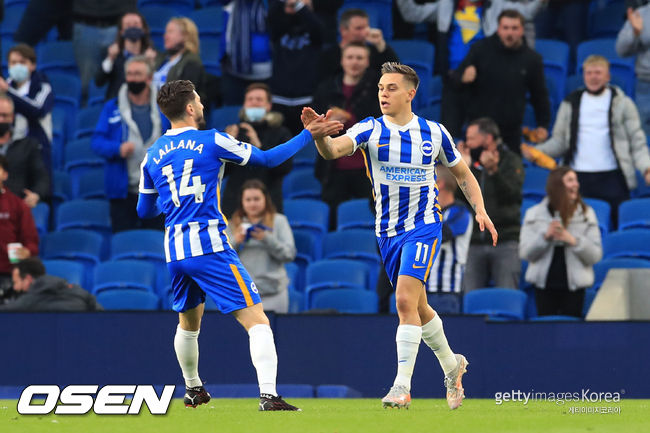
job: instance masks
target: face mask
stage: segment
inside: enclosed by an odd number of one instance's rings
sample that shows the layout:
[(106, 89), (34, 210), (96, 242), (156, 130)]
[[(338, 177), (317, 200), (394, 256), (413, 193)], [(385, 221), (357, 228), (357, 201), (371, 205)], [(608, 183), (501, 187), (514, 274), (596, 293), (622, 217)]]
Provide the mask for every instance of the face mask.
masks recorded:
[(123, 32), (123, 38), (129, 40), (133, 42), (137, 42), (139, 40), (143, 37), (144, 33), (143, 29), (136, 27), (129, 27), (131, 28), (126, 28)]
[(0, 125), (0, 136), (4, 136), (11, 128), (11, 123), (5, 122), (1, 122)]
[(249, 107), (244, 109), (245, 111), (245, 115), (248, 120), (252, 122), (257, 122), (262, 120), (266, 114), (266, 109), (262, 107)]
[(484, 150), (482, 146), (480, 147), (470, 149), (470, 153), (472, 160), (472, 161), (478, 162), (483, 151)]
[(23, 64), (15, 64), (9, 68), (9, 75), (11, 79), (15, 81), (20, 83), (26, 81), (29, 76), (29, 70), (27, 66)]
[(166, 53), (171, 56), (173, 56), (175, 55), (185, 48), (184, 42), (181, 42), (171, 48), (167, 49), (166, 48)]
[(146, 82), (139, 82), (136, 81), (132, 82), (127, 82), (128, 91), (133, 94), (137, 95), (141, 93), (145, 88), (147, 84)]

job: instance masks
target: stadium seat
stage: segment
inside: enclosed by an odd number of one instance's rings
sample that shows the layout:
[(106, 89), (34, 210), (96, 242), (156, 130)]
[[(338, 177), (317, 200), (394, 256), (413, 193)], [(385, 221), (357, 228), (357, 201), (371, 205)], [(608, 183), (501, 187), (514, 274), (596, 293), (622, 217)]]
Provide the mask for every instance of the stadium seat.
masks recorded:
[(163, 308), (168, 308), (166, 299), (167, 295), (167, 288), (169, 284), (169, 275), (164, 254), (164, 237), (163, 232), (155, 230), (138, 229), (140, 230), (130, 230), (117, 233), (112, 236), (111, 241), (110, 256), (112, 260), (136, 260), (146, 262), (155, 266), (156, 272), (156, 293), (160, 296), (163, 301)]
[(620, 204), (618, 210), (618, 218), (619, 230), (625, 230), (635, 228), (643, 228), (650, 229), (650, 198), (639, 198), (625, 201)]
[(45, 267), (47, 274), (63, 278), (72, 284), (76, 284), (90, 291), (85, 285), (87, 281), (85, 271), (84, 265), (71, 260), (43, 260), (43, 264)]
[(294, 290), (290, 289), (288, 290), (289, 300), (289, 306), (288, 313), (299, 313), (304, 311), (305, 300), (305, 296), (303, 292), (301, 292)]
[(418, 116), (431, 121), (439, 122), (441, 118), (441, 102), (435, 102), (425, 106), (417, 108), (416, 112), (415, 112)]
[(101, 261), (104, 256), (104, 238), (98, 233), (87, 230), (75, 229), (62, 232), (51, 232), (43, 236), (41, 257), (44, 259), (59, 259), (70, 260), (84, 264), (86, 276), (86, 283), (82, 286), (86, 288), (92, 287), (92, 269)]
[(216, 129), (220, 131), (224, 131), (226, 127), (231, 124), (238, 124), (240, 121), (239, 117), (239, 113), (241, 109), (241, 106), (236, 106), (223, 106), (219, 108), (212, 110), (209, 121), (209, 126)]
[(75, 111), (71, 109), (69, 110), (65, 107), (55, 105), (52, 111), (52, 147), (51, 151), (52, 169), (60, 169), (63, 167), (64, 151), (65, 144), (71, 134), (72, 126), (72, 121)]
[(31, 209), (32, 215), (40, 238), (41, 237), (48, 232), (49, 227), (50, 209), (49, 205), (45, 202), (39, 202), (35, 207)]
[(603, 200), (590, 198), (583, 198), (583, 202), (593, 208), (597, 218), (602, 237), (604, 237), (610, 232), (611, 228), (611, 216), (610, 207), (609, 203)]
[(88, 99), (86, 104), (88, 107), (93, 106), (103, 106), (105, 102), (105, 98), (106, 94), (107, 84), (100, 87), (96, 85), (94, 79), (89, 83), (88, 92)]
[(79, 106), (81, 98), (81, 82), (77, 76), (66, 73), (60, 72), (52, 72), (46, 75), (52, 87), (56, 106), (60, 106), (75, 113)]
[(511, 320), (524, 320), (527, 296), (524, 292), (518, 290), (501, 288), (481, 288), (465, 294), (463, 300), (463, 312), (466, 314), (486, 314), (491, 318)]
[(94, 276), (93, 293), (97, 294), (105, 290), (116, 289), (125, 289), (149, 291), (155, 293), (156, 275), (156, 269), (153, 264), (135, 260), (110, 260), (99, 264), (94, 270)]
[(105, 163), (105, 160), (96, 154), (91, 147), (91, 139), (90, 137), (69, 141), (65, 146), (64, 153), (64, 169), (72, 176), (74, 171), (83, 171), (89, 168), (103, 167)]
[(296, 169), (308, 168), (313, 171), (316, 162), (317, 156), (317, 150), (315, 146), (311, 146), (307, 145), (309, 146), (305, 146), (294, 155), (293, 160), (293, 168)]
[(542, 55), (545, 73), (547, 79), (551, 76), (555, 86), (553, 96), (549, 88), (549, 95), (553, 97), (557, 104), (564, 98), (564, 92), (566, 80), (569, 68), (569, 45), (565, 42), (557, 40), (541, 39), (535, 39), (535, 50)]
[(75, 140), (81, 139), (87, 137), (91, 137), (95, 131), (96, 125), (99, 119), (103, 109), (103, 105), (94, 105), (89, 107), (84, 108), (79, 111), (76, 118), (75, 127), (73, 135)]
[(204, 42), (215, 43), (218, 45), (220, 43), (220, 39), (224, 31), (224, 15), (225, 13), (222, 7), (214, 6), (194, 10), (187, 15), (196, 25), (200, 29), (201, 47), (201, 56), (205, 66), (205, 61), (204, 57), (205, 53), (204, 48), (205, 47)]
[(72, 41), (52, 41), (39, 44), (37, 51), (37, 58), (38, 70), (49, 76), (52, 73), (60, 73), (77, 76), (78, 72), (73, 43)]
[(311, 300), (310, 309), (334, 309), (341, 313), (373, 314), (378, 312), (378, 297), (376, 293), (371, 291), (362, 291), (354, 289), (322, 289), (311, 294)]
[(216, 76), (221, 76), (221, 49), (220, 42), (217, 40), (209, 39), (201, 34), (200, 43), (201, 57), (205, 71)]
[(52, 175), (53, 203), (53, 208), (56, 209), (63, 202), (71, 199), (72, 195), (71, 186), (71, 182), (68, 173), (58, 170), (54, 170)]
[(604, 281), (608, 273), (612, 269), (627, 269), (650, 268), (650, 261), (638, 258), (629, 258), (623, 257), (621, 258), (606, 258), (597, 263), (593, 266), (595, 279), (594, 284), (591, 288), (594, 290), (598, 290)]
[(603, 2), (593, 2), (588, 14), (587, 31), (588, 38), (616, 38), (620, 30), (626, 22), (626, 1), (615, 1), (613, 2), (608, 2), (599, 7)]
[(82, 229), (95, 231), (106, 236), (112, 232), (110, 216), (110, 209), (109, 202), (105, 200), (92, 199), (94, 200), (72, 200), (61, 204), (57, 210), (55, 227), (58, 231), (74, 229)]
[[(14, 34), (18, 27), (25, 9), (25, 4), (15, 4), (10, 6), (8, 5), (4, 7), (4, 14), (2, 22), (0, 24), (0, 37), (3, 39), (13, 40)], [(5, 58), (7, 51), (3, 49), (2, 54)]]
[[(429, 82), (428, 92), (427, 99), (427, 107), (432, 105), (441, 103), (442, 95), (442, 79), (440, 75), (434, 75)], [(435, 120), (439, 118), (437, 118), (429, 120)]]
[(301, 170), (294, 170), (285, 176), (283, 180), (283, 199), (312, 199), (319, 200), (321, 196), (321, 183), (314, 177), (313, 170), (307, 169)]
[(283, 202), (284, 212), (288, 219), (292, 229), (301, 229), (311, 231), (314, 236), (315, 244), (315, 251), (319, 251), (322, 247), (322, 238), (328, 229), (329, 223), (329, 206), (325, 203), (317, 200), (305, 199), (288, 199)]
[(303, 288), (300, 274), (301, 272), (300, 267), (294, 262), (285, 263), (285, 269), (287, 273), (289, 280), (289, 289), (291, 290), (302, 291)]
[(530, 166), (525, 169), (525, 176), (522, 190), (523, 192), (523, 197), (526, 198), (539, 201), (546, 196), (546, 190), (545, 192), (547, 178), (549, 173), (549, 170), (534, 166)]
[(360, 229), (375, 229), (375, 225), (374, 204), (369, 199), (355, 199), (342, 202), (337, 209), (337, 230)]
[(105, 186), (104, 166), (92, 168), (79, 172), (72, 172), (71, 181), (73, 196), (76, 199), (106, 199)]
[(145, 18), (150, 28), (150, 34), (156, 48), (164, 51), (163, 37), (166, 25), (169, 20), (178, 14), (173, 8), (158, 4), (148, 4), (138, 8), (140, 12)]
[(297, 290), (303, 291), (304, 289), (305, 275), (307, 266), (312, 262), (320, 258), (321, 253), (321, 249), (317, 247), (316, 235), (312, 231), (298, 228), (293, 228), (293, 235), (296, 248), (296, 256), (293, 263), (298, 267), (299, 271), (297, 275), (298, 280), (297, 281), (298, 285), (293, 287)]
[(160, 300), (157, 295), (148, 292), (126, 289), (114, 289), (112, 290), (106, 290), (97, 295), (97, 302), (106, 310), (158, 310), (160, 305)]
[(367, 290), (369, 282), (369, 271), (366, 263), (345, 259), (328, 259), (316, 261), (312, 263), (307, 267), (306, 274), (305, 291), (306, 295), (306, 308), (310, 310), (311, 300), (311, 295), (319, 290), (328, 289), (339, 289), (346, 288), (358, 290)]
[(350, 230), (331, 232), (327, 233), (323, 240), (323, 253), (322, 257), (325, 259), (347, 259), (360, 261), (368, 265), (369, 274), (368, 289), (375, 290), (382, 262), (379, 254), (376, 236), (374, 230), (362, 229), (348, 229)]
[(427, 41), (415, 40), (393, 40), (390, 44), (395, 51), (399, 58), (401, 63), (409, 65), (417, 72), (420, 79), (420, 87), (421, 91), (416, 94), (415, 107), (418, 108), (427, 106), (429, 102), (429, 95), (427, 94), (433, 75), (435, 59), (435, 48), (433, 44)]
[(650, 260), (650, 229), (631, 229), (629, 230), (610, 232), (603, 240), (603, 259), (623, 257), (638, 258)]

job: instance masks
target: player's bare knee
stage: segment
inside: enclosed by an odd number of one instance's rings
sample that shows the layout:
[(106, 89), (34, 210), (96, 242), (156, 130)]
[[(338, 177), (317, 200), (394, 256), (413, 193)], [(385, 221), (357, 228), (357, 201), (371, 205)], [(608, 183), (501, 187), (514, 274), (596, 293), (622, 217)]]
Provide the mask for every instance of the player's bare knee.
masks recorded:
[(408, 293), (397, 293), (396, 296), (396, 307), (398, 312), (403, 313), (414, 313), (418, 310), (418, 306), (417, 299), (412, 296)]

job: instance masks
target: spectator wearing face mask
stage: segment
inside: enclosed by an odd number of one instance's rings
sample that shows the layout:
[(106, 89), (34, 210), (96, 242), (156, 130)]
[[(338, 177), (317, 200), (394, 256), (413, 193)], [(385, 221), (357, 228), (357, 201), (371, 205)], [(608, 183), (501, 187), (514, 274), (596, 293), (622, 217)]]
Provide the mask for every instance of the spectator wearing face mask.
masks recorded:
[(20, 43), (9, 49), (8, 56), (9, 76), (8, 80), (0, 79), (0, 91), (6, 92), (12, 99), (15, 109), (15, 117), (12, 138), (16, 141), (28, 136), (37, 140), (40, 144), (42, 158), (47, 170), (51, 173), (51, 157), (52, 123), (51, 113), (54, 105), (54, 97), (51, 86), (44, 75), (36, 69), (36, 55), (33, 49), (28, 45)]
[(120, 87), (125, 82), (124, 69), (124, 65), (127, 60), (133, 56), (144, 55), (153, 62), (157, 54), (150, 39), (150, 34), (149, 27), (144, 17), (139, 12), (128, 12), (121, 17), (118, 24), (118, 30), (117, 37), (114, 43), (109, 46), (105, 57), (95, 77), (95, 84), (100, 87), (107, 84), (105, 99), (106, 101), (117, 96)]
[(160, 217), (149, 220), (139, 220), (136, 211), (140, 173), (140, 165), (148, 149), (170, 126), (169, 122), (159, 111), (156, 100), (157, 90), (152, 84), (153, 76), (151, 66), (147, 58), (143, 56), (136, 56), (127, 60), (125, 67), (126, 82), (121, 86), (117, 97), (108, 101), (105, 105), (92, 138), (92, 147), (95, 152), (106, 159), (105, 174), (105, 184), (106, 194), (110, 201), (112, 225), (115, 232), (139, 228), (147, 228), (162, 229), (163, 223)]
[[(263, 83), (253, 83), (246, 88), (243, 107), (240, 113), (240, 123), (227, 126), (225, 132), (243, 142), (249, 143), (262, 150), (268, 150), (288, 140), (292, 136), (290, 132), (283, 124), (283, 115), (277, 112), (271, 111), (271, 94), (269, 86)], [(270, 168), (240, 166), (233, 164), (227, 164), (225, 175), (229, 177), (222, 196), (221, 207), (226, 216), (231, 216), (238, 204), (238, 199), (241, 186), (248, 180), (255, 178), (260, 180), (267, 186), (273, 202), (278, 210), (282, 212), (282, 183), (284, 176), (291, 171), (292, 163), (291, 159), (276, 167)]]

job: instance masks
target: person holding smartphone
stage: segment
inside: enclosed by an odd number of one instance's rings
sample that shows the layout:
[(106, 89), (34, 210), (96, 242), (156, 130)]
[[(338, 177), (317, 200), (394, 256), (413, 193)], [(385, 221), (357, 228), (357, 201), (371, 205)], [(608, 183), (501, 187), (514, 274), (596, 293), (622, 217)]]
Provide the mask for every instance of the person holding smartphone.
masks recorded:
[(237, 250), (242, 263), (249, 271), (262, 299), (262, 303), (266, 311), (274, 311), (278, 313), (287, 313), (289, 305), (288, 287), (289, 281), (284, 264), (294, 260), (296, 253), (293, 235), (287, 217), (277, 212), (266, 186), (260, 180), (252, 179), (245, 182), (242, 186), (238, 206), (228, 224), (227, 232), (231, 245)]

